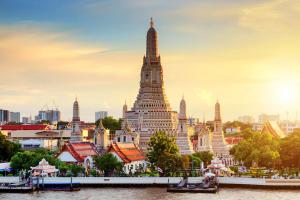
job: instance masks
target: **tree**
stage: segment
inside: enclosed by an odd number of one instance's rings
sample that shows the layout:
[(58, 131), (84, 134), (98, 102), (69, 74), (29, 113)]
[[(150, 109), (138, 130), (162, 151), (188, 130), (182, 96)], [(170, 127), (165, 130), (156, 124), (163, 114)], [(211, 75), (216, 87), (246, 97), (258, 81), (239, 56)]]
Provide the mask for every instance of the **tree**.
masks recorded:
[(272, 167), (279, 159), (279, 138), (274, 137), (269, 133), (262, 133), (252, 132), (248, 130), (248, 131), (243, 134), (244, 139), (238, 144), (234, 146), (230, 149), (230, 153), (234, 156), (235, 160), (242, 161), (248, 168), (254, 164), (261, 167)]
[(83, 171), (83, 167), (79, 165), (75, 164), (72, 164), (68, 166), (68, 168), (72, 174), (72, 176), (77, 177), (79, 173)]
[(300, 132), (293, 132), (293, 133), (282, 139), (280, 145), (280, 157), (282, 165), (282, 166), (287, 167), (295, 168), (300, 168)]
[(159, 156), (157, 162), (156, 161), (156, 166), (160, 168), (162, 171), (159, 172), (160, 176), (172, 176), (176, 175), (179, 169), (181, 169), (182, 165), (182, 161), (181, 158), (178, 154), (170, 153), (165, 151)]
[(163, 153), (176, 154), (178, 153), (178, 146), (177, 148), (175, 137), (169, 136), (164, 132), (163, 131), (159, 131), (152, 135), (148, 144), (148, 151), (147, 156), (150, 162), (151, 163), (156, 164), (159, 158)]
[(9, 161), (13, 155), (22, 150), (20, 144), (15, 143), (8, 140), (7, 140), (5, 136), (0, 132), (0, 161)]
[(16, 171), (25, 170), (29, 170), (31, 166), (32, 167), (37, 166), (40, 161), (44, 158), (45, 159), (49, 162), (50, 165), (54, 165), (57, 167), (61, 166), (62, 164), (61, 165), (62, 162), (55, 157), (54, 156), (51, 152), (45, 149), (41, 148), (36, 150), (30, 151), (19, 152), (14, 155), (10, 160), (11, 164), (10, 164), (12, 168)]
[(104, 175), (107, 176), (112, 175), (113, 172), (117, 171), (117, 172), (121, 171), (122, 167), (122, 163), (118, 161), (118, 160), (114, 155), (110, 153), (107, 153), (101, 156), (102, 157), (98, 156), (94, 157), (95, 164), (97, 168), (103, 171), (104, 171)]
[(122, 119), (117, 119), (119, 120), (112, 118), (114, 117), (109, 116), (107, 117), (104, 118), (104, 119), (100, 119), (96, 121), (96, 126), (98, 126), (100, 122), (100, 120), (102, 120), (102, 123), (105, 128), (110, 130), (111, 133), (114, 134), (116, 130), (120, 130), (121, 128)]
[[(193, 154), (193, 157), (195, 157), (201, 160), (204, 164), (206, 166), (210, 163), (213, 158), (213, 154), (209, 151), (204, 151), (200, 152), (197, 152)], [(199, 164), (200, 166), (200, 163)]]

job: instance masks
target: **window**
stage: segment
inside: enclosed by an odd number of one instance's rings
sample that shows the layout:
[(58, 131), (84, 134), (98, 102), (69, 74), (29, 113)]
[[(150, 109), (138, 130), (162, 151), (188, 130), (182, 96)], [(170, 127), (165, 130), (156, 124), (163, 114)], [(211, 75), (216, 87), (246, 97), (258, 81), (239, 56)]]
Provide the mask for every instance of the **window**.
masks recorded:
[(117, 141), (120, 142), (120, 137), (119, 138), (118, 136)]
[(126, 142), (126, 136), (123, 136), (123, 142)]

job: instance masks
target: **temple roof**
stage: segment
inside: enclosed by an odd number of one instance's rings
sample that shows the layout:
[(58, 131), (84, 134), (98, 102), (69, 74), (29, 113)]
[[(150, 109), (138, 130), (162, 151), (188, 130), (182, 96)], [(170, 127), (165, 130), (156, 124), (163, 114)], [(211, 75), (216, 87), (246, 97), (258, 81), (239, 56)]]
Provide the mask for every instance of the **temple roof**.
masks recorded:
[(61, 152), (67, 151), (79, 162), (83, 162), (86, 157), (90, 156), (94, 156), (98, 155), (96, 148), (94, 144), (89, 142), (76, 142), (72, 143), (65, 143), (63, 147)]
[(49, 125), (40, 124), (36, 124), (34, 125), (4, 125), (0, 126), (0, 130), (8, 130), (12, 131), (21, 130), (50, 130), (50, 129)]
[(123, 143), (113, 142), (110, 146), (108, 150), (108, 152), (113, 152), (117, 154), (124, 163), (129, 163), (135, 161), (145, 160), (145, 157), (142, 152), (135, 144), (131, 143)]

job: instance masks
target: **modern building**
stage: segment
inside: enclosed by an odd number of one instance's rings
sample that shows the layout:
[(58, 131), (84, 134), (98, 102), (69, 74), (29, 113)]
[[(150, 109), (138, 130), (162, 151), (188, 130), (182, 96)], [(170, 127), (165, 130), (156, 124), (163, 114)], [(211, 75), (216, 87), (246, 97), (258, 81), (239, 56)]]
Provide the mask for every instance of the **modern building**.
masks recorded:
[(194, 132), (194, 128), (190, 126), (189, 127), (186, 111), (186, 102), (183, 97), (180, 103), (180, 110), (178, 116), (178, 132), (176, 138), (176, 143), (179, 149), (179, 153), (182, 155), (187, 155), (192, 154), (194, 153), (193, 148), (192, 142), (191, 141), (190, 136), (192, 136)]
[(108, 116), (108, 112), (106, 111), (97, 111), (99, 112), (95, 112), (95, 121), (100, 120), (98, 119), (103, 119)]
[(258, 116), (258, 123), (264, 124), (265, 123), (269, 121), (273, 121), (278, 122), (280, 121), (280, 116), (279, 114), (275, 115), (262, 114)]
[(55, 109), (57, 110), (41, 110), (39, 111), (37, 116), (36, 116), (35, 120), (38, 121), (46, 120), (51, 122), (51, 123), (60, 121), (61, 114), (59, 110)]
[(132, 130), (140, 134), (140, 140), (139, 144), (141, 149), (146, 152), (147, 146), (151, 135), (158, 131), (165, 131), (167, 134), (175, 136), (177, 133), (177, 112), (172, 110), (166, 96), (163, 77), (163, 69), (161, 63), (161, 58), (158, 52), (157, 32), (154, 27), (154, 24), (151, 18), (150, 27), (147, 33), (146, 54), (143, 59), (143, 63), (140, 75), (140, 87), (139, 92), (132, 108), (124, 113), (124, 117)]
[(20, 123), (20, 112), (10, 112), (10, 120), (9, 118), (10, 122)]
[(0, 124), (4, 124), (9, 122), (10, 120), (10, 114), (9, 110), (6, 110), (0, 109)]
[(238, 121), (249, 124), (255, 123), (255, 120), (253, 116), (249, 115), (242, 115), (244, 116), (239, 116), (238, 119)]

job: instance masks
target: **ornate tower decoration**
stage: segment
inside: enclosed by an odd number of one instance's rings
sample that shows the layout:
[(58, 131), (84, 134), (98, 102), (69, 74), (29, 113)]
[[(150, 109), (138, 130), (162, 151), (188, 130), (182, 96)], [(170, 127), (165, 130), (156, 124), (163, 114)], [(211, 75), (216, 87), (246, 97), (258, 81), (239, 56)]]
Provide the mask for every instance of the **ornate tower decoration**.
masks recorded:
[(124, 106), (123, 104), (123, 109), (122, 118), (125, 119), (126, 117), (126, 113), (128, 109), (126, 101), (125, 102)]
[(100, 150), (100, 151), (105, 149), (107, 149), (105, 148), (109, 146), (109, 140), (110, 142), (109, 137), (110, 137), (109, 130), (105, 129), (105, 127), (103, 125), (102, 120), (100, 120), (99, 124), (95, 131), (94, 138), (95, 136), (95, 144), (98, 150)]
[(70, 141), (73, 142), (78, 142), (82, 141), (82, 137), (81, 133), (80, 122), (79, 105), (78, 101), (77, 100), (77, 96), (73, 104), (73, 110), (72, 127), (72, 131)]
[(193, 128), (188, 126), (188, 121), (186, 113), (186, 103), (183, 97), (180, 103), (180, 107), (179, 109), (180, 111), (178, 115), (178, 132), (176, 140), (176, 143), (179, 148), (179, 150), (180, 154), (184, 155), (185, 154), (190, 154), (194, 153), (190, 137), (191, 134), (192, 136)]
[(164, 86), (163, 73), (163, 69), (161, 63), (160, 57), (158, 51), (158, 37), (157, 32), (154, 27), (154, 23), (151, 17), (150, 23), (150, 27), (147, 32), (146, 54), (143, 58), (143, 64), (141, 69), (140, 78), (140, 87), (139, 92), (133, 106), (131, 110), (126, 112), (125, 116), (131, 129), (135, 131), (140, 133), (140, 141), (139, 143), (142, 150), (147, 150), (147, 144), (151, 135), (158, 131), (164, 131), (169, 134), (174, 135), (176, 134), (177, 124), (177, 113), (171, 110), (171, 108), (166, 96)]
[(222, 127), (221, 113), (220, 109), (220, 105), (218, 101), (217, 102), (215, 105), (215, 115), (214, 126), (214, 130), (212, 138), (212, 145), (213, 153), (217, 156), (225, 155), (229, 155), (229, 148), (225, 141), (223, 132)]

